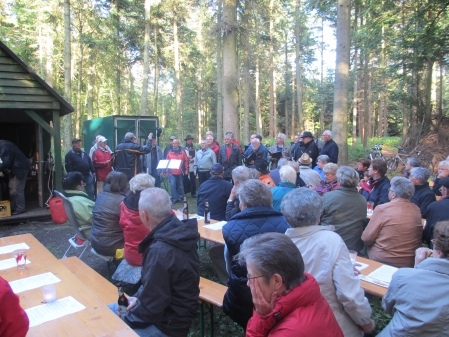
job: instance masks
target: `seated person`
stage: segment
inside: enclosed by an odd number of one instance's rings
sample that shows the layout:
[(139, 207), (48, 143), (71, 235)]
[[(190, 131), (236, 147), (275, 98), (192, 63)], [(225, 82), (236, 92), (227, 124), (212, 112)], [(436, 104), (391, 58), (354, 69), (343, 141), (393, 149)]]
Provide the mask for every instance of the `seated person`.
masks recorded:
[(305, 271), (314, 276), (320, 287), (321, 292), (329, 304), (345, 336), (362, 336), (362, 332), (369, 334), (376, 327), (371, 317), (372, 309), (360, 285), (360, 281), (354, 274), (348, 250), (345, 244), (339, 235), (333, 232), (333, 226), (320, 226), (320, 216), (323, 210), (323, 199), (314, 191), (307, 188), (300, 188), (292, 191), (285, 196), (281, 205), (281, 210), (291, 227), (285, 233), (299, 249), (304, 260)]
[(213, 164), (210, 172), (211, 178), (203, 182), (198, 191), (197, 198), (197, 211), (198, 215), (203, 216), (204, 214), (204, 210), (206, 199), (209, 202), (210, 218), (214, 220), (220, 220), (218, 221), (226, 220), (226, 207), (227, 201), (233, 187), (231, 183), (223, 179), (224, 175), (224, 167), (219, 163)]
[(284, 165), (287, 165), (291, 167), (295, 170), (297, 176), (295, 186), (298, 187), (303, 187), (307, 185), (305, 183), (300, 176), (299, 167), (299, 163), (294, 161), (289, 161)]
[(129, 181), (129, 186), (132, 193), (127, 197), (123, 201), (120, 205), (120, 217), (119, 224), (123, 231), (124, 241), (124, 257), (129, 264), (135, 266), (142, 266), (142, 254), (138, 251), (138, 247), (141, 242), (149, 233), (149, 229), (145, 226), (143, 224), (140, 217), (138, 208), (141, 191), (147, 188), (154, 187), (155, 182), (154, 178), (150, 175), (142, 173), (135, 176)]
[(417, 248), (415, 262), (415, 268), (400, 268), (393, 276), (387, 292), (382, 299), (382, 306), (387, 313), (392, 316), (391, 321), (377, 337), (402, 336), (416, 337), (427, 336), (447, 336), (447, 323), (449, 319), (449, 303), (446, 298), (449, 291), (449, 222), (438, 222), (435, 228), (433, 251), (427, 248)]
[(25, 311), (21, 308), (19, 298), (12, 290), (8, 282), (0, 276), (0, 336), (11, 337), (25, 337), (29, 329), (29, 320)]
[(321, 217), (321, 225), (326, 225), (335, 227), (335, 231), (343, 240), (347, 248), (350, 250), (360, 251), (364, 245), (361, 237), (367, 213), (367, 204), (365, 198), (358, 193), (356, 187), (359, 180), (358, 172), (352, 168), (347, 166), (342, 166), (337, 171), (337, 177), (340, 187), (334, 191), (325, 194), (323, 197), (324, 208)]
[(319, 173), (314, 170), (310, 167), (311, 161), (311, 159), (307, 153), (305, 153), (298, 159), (299, 165), (299, 170), (301, 178), (304, 182), (306, 186), (314, 188), (320, 185), (321, 179), (321, 177)]
[(277, 164), (276, 168), (270, 170), (270, 176), (276, 185), (276, 186), (279, 185), (280, 181), (280, 175), (279, 171), (282, 166), (289, 160), (285, 158), (280, 158)]
[(420, 209), (422, 218), (425, 218), (427, 211), (428, 207), (432, 202), (436, 201), (436, 197), (432, 190), (430, 189), (428, 181), (430, 174), (429, 170), (427, 168), (419, 167), (413, 167), (410, 171), (409, 180), (414, 184), (415, 188), (415, 192), (412, 198), (411, 197), (411, 202), (418, 206)]
[(90, 237), (91, 243), (96, 252), (102, 255), (109, 256), (116, 256), (116, 250), (124, 248), (124, 239), (122, 229), (119, 224), (120, 216), (120, 205), (126, 196), (125, 193), (128, 189), (128, 181), (125, 173), (117, 171), (112, 171), (106, 176), (105, 183), (103, 190), (97, 197), (92, 212), (92, 225)]
[(405, 172), (403, 176), (408, 179), (410, 176), (410, 172), (412, 168), (417, 168), (421, 167), (421, 162), (419, 158), (415, 157), (409, 157), (407, 160), (405, 168)]
[(95, 203), (90, 199), (85, 190), (85, 184), (83, 181), (83, 176), (80, 172), (72, 171), (64, 176), (62, 186), (64, 190), (64, 195), (68, 198), (71, 203), (77, 220), (81, 230), (86, 236), (87, 239), (90, 239), (90, 232), (92, 224), (92, 210)]
[(280, 172), (281, 181), (279, 185), (272, 189), (271, 190), (273, 197), (273, 209), (280, 212), (280, 206), (283, 198), (287, 193), (296, 188), (295, 184), (296, 182), (296, 173), (294, 169), (289, 166), (285, 165), (281, 167)]
[(323, 167), (323, 171), (325, 175), (325, 180), (320, 182), (320, 185), (313, 189), (321, 196), (322, 196), (328, 192), (332, 191), (338, 188), (340, 185), (337, 180), (337, 178), (336, 173), (338, 169), (338, 165), (333, 163), (328, 163)]
[(391, 186), (389, 190), (389, 196), (390, 202), (379, 206), (375, 209), (369, 222), (361, 237), (364, 242), (368, 247), (368, 255), (370, 259), (400, 268), (401, 267), (413, 267), (415, 250), (421, 246), (422, 228), (421, 213), (418, 207), (409, 201), (414, 193), (414, 187), (412, 182), (406, 178), (396, 176), (391, 181)]
[(431, 203), (428, 207), (426, 215), (426, 225), (423, 232), (423, 241), (430, 247), (428, 248), (433, 248), (432, 240), (434, 235), (433, 234), (434, 229), (437, 223), (441, 221), (445, 221), (449, 220), (449, 211), (448, 213), (449, 205), (449, 177), (439, 181), (440, 188), (439, 191), (442, 197), (442, 199), (437, 202)]
[(359, 176), (359, 180), (363, 180), (364, 178), (364, 173), (369, 170), (368, 169), (371, 164), (371, 160), (367, 158), (361, 158), (358, 160), (357, 167), (357, 172)]
[(276, 187), (276, 185), (272, 179), (270, 175), (270, 172), (267, 167), (267, 163), (263, 161), (256, 161), (255, 167), (259, 173), (259, 180), (263, 183), (270, 188), (272, 188)]
[(319, 155), (317, 159), (317, 165), (313, 169), (319, 173), (322, 180), (325, 180), (325, 177), (323, 169), (324, 165), (327, 165), (325, 164), (329, 163), (329, 157), (326, 155)]
[(236, 214), (240, 212), (239, 204), (240, 202), (237, 193), (237, 191), (239, 184), (246, 180), (250, 179), (250, 170), (245, 166), (239, 166), (232, 170), (232, 180), (234, 184), (229, 197), (227, 201), (226, 212), (226, 221), (228, 221)]
[[(143, 255), (142, 278), (142, 284), (137, 293), (132, 297), (128, 297), (129, 305), (125, 314), (120, 317), (140, 336), (187, 336), (193, 319), (197, 316), (199, 289), (199, 259), (197, 251), (197, 243), (199, 236), (197, 228), (198, 224), (196, 219), (192, 219), (182, 222), (171, 213), (170, 198), (167, 192), (159, 188), (150, 188), (141, 192), (138, 208), (143, 226), (147, 228), (149, 234), (139, 243), (138, 250)], [(108, 306), (119, 315), (117, 302)]]
[(449, 160), (443, 160), (445, 161), (441, 161), (438, 165), (438, 173), (434, 180), (434, 184), (432, 188), (433, 192), (438, 196), (442, 196), (440, 189), (442, 185), (441, 182), (442, 179), (449, 177)]
[(382, 204), (389, 202), (389, 192), (390, 182), (388, 178), (385, 174), (387, 173), (387, 166), (385, 160), (379, 158), (375, 158), (371, 163), (368, 170), (369, 172), (370, 179), (362, 185), (362, 187), (359, 192), (359, 193), (363, 195), (368, 202), (373, 202), (374, 208)]
[(248, 273), (248, 286), (251, 290), (252, 298), (255, 306), (252, 317), (249, 321), (246, 331), (246, 336), (280, 336), (287, 337), (310, 336), (318, 337), (337, 336), (344, 336), (328, 303), (321, 293), (318, 284), (313, 276), (304, 272), (304, 263), (300, 251), (286, 235), (278, 233), (264, 233), (245, 240), (237, 257), (241, 266), (246, 266)]
[(247, 324), (252, 315), (253, 303), (251, 297), (251, 292), (247, 285), (247, 271), (245, 267), (239, 265), (233, 257), (239, 253), (240, 247), (244, 240), (257, 234), (268, 232), (275, 232), (284, 233), (288, 226), (282, 213), (276, 211), (271, 207), (272, 203), (272, 195), (270, 189), (260, 181), (253, 179), (249, 179), (240, 184), (238, 190), (241, 212), (235, 215), (228, 223), (223, 226), (222, 231), (226, 246), (225, 249), (225, 259), (228, 273), (230, 275), (227, 283), (228, 288), (223, 301), (223, 312), (245, 329)]

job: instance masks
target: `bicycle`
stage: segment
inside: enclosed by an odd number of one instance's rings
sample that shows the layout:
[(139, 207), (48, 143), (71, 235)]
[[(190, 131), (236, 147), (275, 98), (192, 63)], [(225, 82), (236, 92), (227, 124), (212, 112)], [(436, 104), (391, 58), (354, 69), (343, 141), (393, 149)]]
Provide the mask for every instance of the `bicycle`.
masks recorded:
[(406, 164), (409, 157), (415, 156), (419, 158), (421, 162), (421, 167), (425, 167), (429, 170), (432, 175), (434, 171), (433, 163), (431, 159), (419, 157), (421, 153), (421, 151), (415, 148), (408, 154), (402, 153), (400, 152), (404, 152), (404, 148), (397, 147), (398, 151), (394, 157), (390, 158), (387, 162), (387, 167), (389, 171), (396, 171), (403, 174), (405, 169)]
[(386, 161), (386, 159), (383, 154), (382, 151), (382, 145), (384, 144), (375, 144), (370, 150), (369, 158), (372, 162), (373, 159), (379, 158), (385, 161)]

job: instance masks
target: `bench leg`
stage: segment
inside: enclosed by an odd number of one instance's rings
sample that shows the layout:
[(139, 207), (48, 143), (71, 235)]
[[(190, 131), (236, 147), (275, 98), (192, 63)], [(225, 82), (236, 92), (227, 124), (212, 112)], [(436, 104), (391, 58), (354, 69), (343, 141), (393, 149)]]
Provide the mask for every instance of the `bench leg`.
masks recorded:
[(214, 335), (214, 320), (213, 309), (214, 307), (211, 303), (209, 307), (210, 323), (210, 336), (213, 337)]
[(201, 300), (200, 305), (200, 336), (203, 337), (204, 337), (204, 312), (203, 303)]

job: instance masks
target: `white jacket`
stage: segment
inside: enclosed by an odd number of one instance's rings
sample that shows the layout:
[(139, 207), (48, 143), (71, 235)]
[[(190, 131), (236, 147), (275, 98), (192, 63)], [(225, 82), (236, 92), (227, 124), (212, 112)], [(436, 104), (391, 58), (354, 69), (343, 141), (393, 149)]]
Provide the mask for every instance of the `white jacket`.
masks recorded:
[(362, 336), (362, 332), (358, 326), (368, 324), (370, 321), (372, 311), (368, 301), (364, 295), (364, 291), (360, 285), (360, 280), (354, 274), (348, 251), (344, 242), (339, 235), (333, 232), (334, 226), (306, 226), (308, 227), (291, 228), (286, 230), (286, 235), (290, 237), (300, 251), (304, 261), (305, 267), (305, 271), (313, 275), (316, 279), (320, 287), (321, 292), (328, 302), (343, 332), (345, 337), (358, 337)]

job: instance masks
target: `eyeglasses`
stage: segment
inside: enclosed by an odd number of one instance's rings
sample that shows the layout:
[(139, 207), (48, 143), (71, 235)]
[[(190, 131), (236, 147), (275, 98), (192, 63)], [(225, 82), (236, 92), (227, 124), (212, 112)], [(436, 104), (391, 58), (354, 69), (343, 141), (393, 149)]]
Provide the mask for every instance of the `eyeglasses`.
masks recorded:
[(264, 276), (263, 275), (252, 277), (251, 277), (248, 275), (247, 274), (247, 279), (250, 281), (254, 279), (260, 278)]
[(442, 194), (445, 189), (446, 191), (446, 188), (444, 187), (440, 187), (439, 190)]
[(390, 192), (397, 193), (395, 191), (390, 188), (388, 188), (388, 191)]

